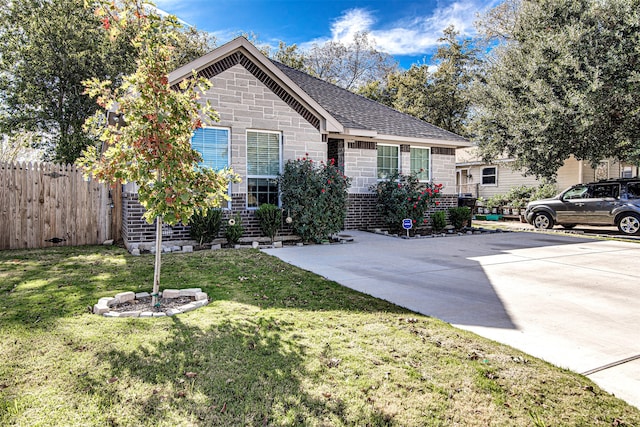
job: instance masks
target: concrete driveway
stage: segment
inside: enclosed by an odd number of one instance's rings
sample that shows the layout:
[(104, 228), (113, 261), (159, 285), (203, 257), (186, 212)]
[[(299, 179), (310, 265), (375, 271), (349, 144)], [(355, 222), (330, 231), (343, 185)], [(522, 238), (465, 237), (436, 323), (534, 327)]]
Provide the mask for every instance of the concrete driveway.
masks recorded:
[(394, 303), (419, 313), (439, 318), (456, 326), (519, 349), (557, 365), (586, 375), (604, 389), (640, 408), (640, 244), (616, 241), (603, 241), (545, 233), (515, 232), (406, 240), (357, 231), (344, 233), (354, 237), (354, 243), (338, 245), (316, 245), (264, 250), (287, 262), (326, 277), (348, 287)]

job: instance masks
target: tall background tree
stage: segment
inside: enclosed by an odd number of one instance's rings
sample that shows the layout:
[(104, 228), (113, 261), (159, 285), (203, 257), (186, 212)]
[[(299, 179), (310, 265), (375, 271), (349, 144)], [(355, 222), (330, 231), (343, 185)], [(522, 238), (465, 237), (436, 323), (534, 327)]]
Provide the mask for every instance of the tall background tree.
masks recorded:
[[(19, 144), (17, 138), (30, 132), (34, 137), (33, 142), (46, 148), (48, 158), (63, 162), (73, 162), (92, 141), (82, 128), (86, 119), (94, 114), (98, 105), (84, 93), (82, 81), (90, 78), (109, 79), (117, 83), (121, 76), (130, 73), (135, 67), (136, 52), (128, 41), (133, 34), (112, 41), (100, 34), (100, 18), (94, 14), (93, 1), (73, 0), (12, 0), (0, 3), (0, 133), (6, 137), (9, 144)], [(173, 61), (177, 67), (201, 55), (210, 49), (211, 41), (207, 36), (193, 29), (189, 29), (181, 34)]]
[(170, 89), (168, 74), (174, 69), (173, 52), (181, 41), (180, 25), (174, 16), (161, 17), (135, 0), (122, 0), (121, 7), (109, 2), (100, 5), (96, 11), (109, 35), (108, 40), (126, 37), (129, 29), (135, 28), (131, 42), (137, 57), (135, 72), (122, 77), (122, 84), (114, 85), (112, 81), (93, 78), (86, 81), (87, 93), (96, 99), (100, 107), (107, 111), (116, 108), (124, 115), (125, 126), (102, 125), (103, 111), (99, 111), (87, 122), (87, 126), (107, 148), (103, 153), (97, 146), (87, 149), (79, 162), (87, 172), (102, 181), (113, 183), (137, 182), (139, 201), (146, 209), (144, 217), (150, 224), (156, 221), (156, 257), (152, 296), (155, 305), (159, 289), (161, 259), (162, 223), (188, 223), (196, 208), (219, 207), (223, 201), (229, 200), (228, 183), (238, 179), (230, 170), (217, 171), (197, 165), (203, 158), (190, 145), (194, 130), (209, 122), (217, 120), (217, 115), (209, 106), (198, 102), (200, 95), (211, 87), (209, 80), (195, 76), (181, 81), (179, 90)]
[(478, 64), (478, 53), (470, 39), (459, 39), (459, 34), (452, 26), (444, 29), (443, 36), (439, 39), (440, 45), (429, 63), (416, 64), (404, 71), (398, 71), (388, 74), (384, 81), (376, 80), (360, 87), (358, 93), (447, 130), (464, 136), (468, 134), (467, 125), (471, 109), (470, 87)]
[(482, 74), (475, 88), (476, 119), (474, 125), (475, 137), (486, 160), (505, 154), (516, 159), (516, 166), (528, 173), (553, 179), (562, 163), (572, 155), (595, 165), (603, 159), (611, 157), (624, 161), (637, 162), (640, 154), (640, 80), (638, 71), (640, 63), (640, 0), (523, 0), (494, 11), (484, 21), (485, 34), (498, 37), (499, 45), (487, 56)]
[(367, 32), (356, 32), (352, 41), (346, 44), (339, 41), (329, 41), (322, 44), (316, 44), (307, 52), (305, 60), (305, 71), (319, 78), (349, 90), (355, 91), (359, 87), (373, 81), (384, 79), (388, 74), (397, 69), (397, 63), (391, 56), (378, 50)]

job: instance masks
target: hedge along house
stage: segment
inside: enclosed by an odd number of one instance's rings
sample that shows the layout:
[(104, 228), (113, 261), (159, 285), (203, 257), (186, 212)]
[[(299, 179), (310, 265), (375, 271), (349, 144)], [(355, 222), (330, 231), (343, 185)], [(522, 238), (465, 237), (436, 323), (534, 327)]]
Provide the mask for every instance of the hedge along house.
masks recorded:
[[(422, 170), (421, 179), (444, 184), (440, 207), (457, 206), (455, 156), (456, 148), (470, 146), (470, 142), (459, 136), (267, 58), (245, 38), (240, 37), (169, 74), (170, 84), (177, 89), (179, 82), (191, 76), (193, 70), (211, 80), (213, 86), (203, 97), (203, 102), (208, 100), (220, 116), (220, 121), (196, 131), (192, 141), (194, 148), (201, 152), (205, 164), (217, 169), (228, 166), (241, 176), (243, 182), (231, 185), (232, 202), (227, 206), (226, 216), (241, 214), (246, 236), (257, 236), (261, 233), (253, 211), (264, 203), (279, 205), (278, 176), (287, 160), (306, 157), (319, 162), (334, 159), (352, 181), (349, 191), (349, 208), (344, 229), (368, 229), (382, 226), (375, 207), (376, 195), (369, 188), (396, 170), (406, 174)], [(126, 243), (151, 241), (155, 240), (154, 227), (141, 220), (143, 209), (138, 202), (135, 184), (126, 184), (123, 193), (123, 237)], [(164, 230), (164, 238), (170, 240), (188, 239), (188, 227), (178, 226)]]

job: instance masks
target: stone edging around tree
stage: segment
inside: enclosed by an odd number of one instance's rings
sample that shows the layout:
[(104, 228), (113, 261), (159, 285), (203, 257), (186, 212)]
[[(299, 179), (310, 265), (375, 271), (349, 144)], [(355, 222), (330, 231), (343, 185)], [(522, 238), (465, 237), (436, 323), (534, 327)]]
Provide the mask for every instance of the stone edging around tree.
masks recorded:
[(189, 288), (187, 289), (166, 289), (160, 293), (159, 298), (168, 301), (188, 298), (191, 301), (185, 304), (178, 305), (174, 303), (169, 303), (170, 307), (166, 308), (162, 311), (158, 311), (153, 308), (148, 308), (144, 310), (116, 311), (115, 307), (122, 304), (133, 303), (137, 300), (150, 299), (151, 295), (146, 292), (137, 293), (131, 292), (123, 292), (118, 294), (113, 297), (104, 297), (99, 299), (98, 303), (93, 306), (92, 314), (97, 314), (106, 317), (138, 317), (145, 318), (170, 316), (194, 310), (208, 304), (208, 297), (206, 293), (202, 292), (201, 288)]

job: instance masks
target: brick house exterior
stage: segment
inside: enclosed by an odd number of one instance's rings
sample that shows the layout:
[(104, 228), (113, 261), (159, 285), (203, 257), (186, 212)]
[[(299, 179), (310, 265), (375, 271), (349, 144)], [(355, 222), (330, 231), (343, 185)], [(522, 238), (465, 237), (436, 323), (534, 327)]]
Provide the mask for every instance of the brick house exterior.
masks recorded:
[[(384, 145), (397, 155), (397, 166), (402, 173), (410, 173), (412, 149), (428, 150), (430, 179), (444, 186), (444, 195), (441, 201), (441, 208), (457, 205), (455, 161), (455, 149), (471, 145), (466, 139), (306, 74), (270, 60), (244, 38), (240, 37), (171, 73), (168, 80), (175, 87), (194, 70), (212, 81), (213, 87), (201, 97), (203, 102), (208, 101), (219, 114), (221, 120), (212, 127), (228, 137), (228, 164), (243, 180), (230, 189), (232, 201), (225, 215), (241, 214), (247, 236), (259, 236), (260, 232), (255, 215), (255, 197), (269, 197), (260, 193), (261, 178), (248, 166), (248, 139), (257, 135), (278, 138), (280, 169), (287, 160), (305, 157), (318, 161), (336, 160), (352, 182), (349, 192), (349, 208), (344, 229), (368, 229), (382, 226), (375, 209), (376, 197), (369, 188), (378, 181), (379, 148)], [(141, 220), (143, 209), (139, 204), (134, 184), (127, 184), (123, 191), (123, 236), (125, 243), (154, 241), (154, 227)], [(179, 240), (188, 238), (188, 227), (179, 226), (168, 229), (165, 238)]]

